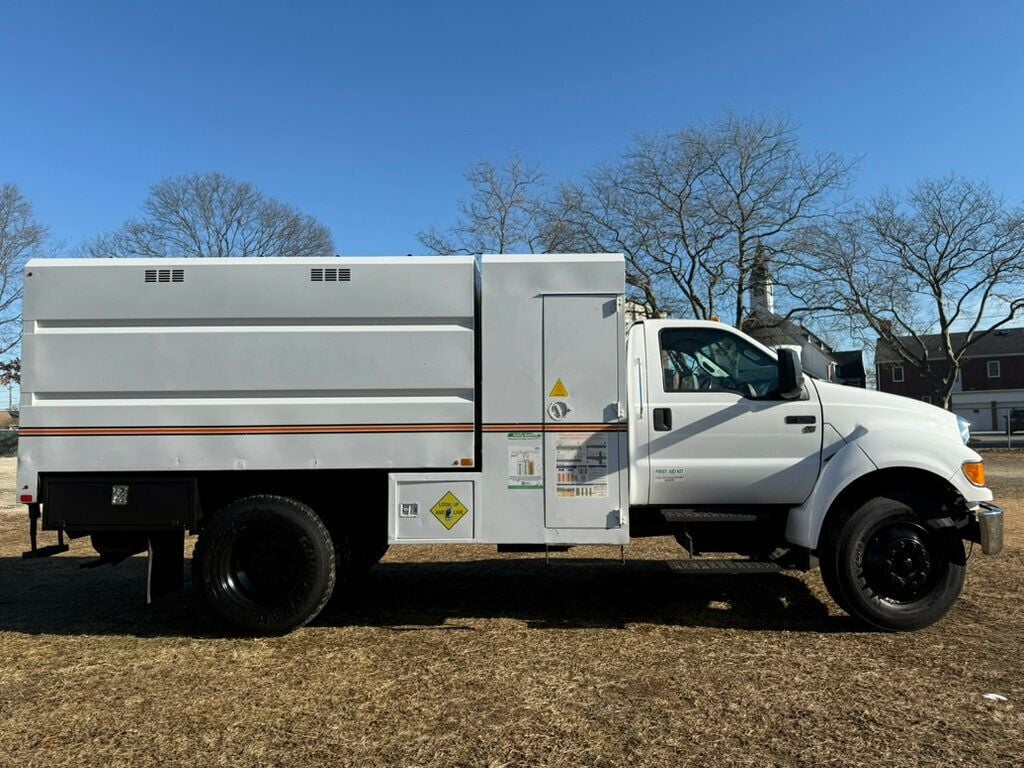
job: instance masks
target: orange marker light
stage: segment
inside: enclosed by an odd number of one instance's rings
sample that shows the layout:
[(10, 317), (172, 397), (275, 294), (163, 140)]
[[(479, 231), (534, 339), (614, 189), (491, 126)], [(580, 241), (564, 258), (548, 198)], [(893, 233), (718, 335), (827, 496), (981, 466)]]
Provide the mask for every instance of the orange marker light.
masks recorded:
[(468, 467), (473, 466), (473, 458), (462, 458), (458, 461), (461, 466)]
[(981, 460), (977, 462), (965, 462), (962, 466), (962, 470), (966, 478), (973, 484), (977, 486), (984, 486), (986, 481), (984, 464)]

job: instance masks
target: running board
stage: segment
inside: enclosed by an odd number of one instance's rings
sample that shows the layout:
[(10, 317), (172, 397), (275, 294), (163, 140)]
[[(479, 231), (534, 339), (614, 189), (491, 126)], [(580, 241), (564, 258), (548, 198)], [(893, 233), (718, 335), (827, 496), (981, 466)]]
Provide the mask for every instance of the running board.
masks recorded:
[(667, 561), (667, 565), (674, 573), (683, 575), (702, 574), (770, 574), (781, 573), (784, 568), (775, 562), (731, 559), (710, 559), (696, 558), (684, 560)]
[(741, 512), (732, 512), (724, 510), (713, 510), (689, 508), (682, 508), (678, 509), (663, 509), (660, 513), (664, 521), (670, 523), (709, 523), (732, 522), (744, 523), (757, 522), (759, 518), (757, 514)]

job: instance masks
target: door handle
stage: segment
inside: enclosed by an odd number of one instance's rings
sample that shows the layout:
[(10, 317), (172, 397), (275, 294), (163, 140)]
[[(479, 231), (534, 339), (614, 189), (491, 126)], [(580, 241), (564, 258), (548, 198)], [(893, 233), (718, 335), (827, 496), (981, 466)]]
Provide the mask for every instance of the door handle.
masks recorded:
[(653, 411), (653, 427), (655, 431), (669, 431), (672, 427), (672, 412), (670, 408), (655, 408)]
[(785, 417), (785, 424), (816, 424), (816, 417), (813, 415), (791, 415)]

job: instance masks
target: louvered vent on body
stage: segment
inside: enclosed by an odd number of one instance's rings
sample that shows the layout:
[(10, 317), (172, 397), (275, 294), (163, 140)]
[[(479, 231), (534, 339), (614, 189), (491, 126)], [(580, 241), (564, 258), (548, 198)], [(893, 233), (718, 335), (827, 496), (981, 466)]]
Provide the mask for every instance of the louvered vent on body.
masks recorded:
[(175, 269), (146, 269), (144, 272), (144, 282), (149, 283), (179, 283), (184, 282), (184, 270), (180, 268)]
[(310, 271), (310, 280), (314, 282), (347, 282), (351, 280), (351, 268), (312, 268)]

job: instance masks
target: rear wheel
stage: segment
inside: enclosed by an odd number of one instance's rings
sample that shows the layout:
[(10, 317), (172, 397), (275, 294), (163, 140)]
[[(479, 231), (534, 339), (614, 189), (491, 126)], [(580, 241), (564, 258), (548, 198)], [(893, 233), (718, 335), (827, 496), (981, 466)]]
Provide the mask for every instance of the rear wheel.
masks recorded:
[(306, 624), (320, 612), (331, 596), (336, 578), (335, 550), (330, 536), (321, 519), (308, 506), (284, 497), (261, 495), (238, 500), (217, 513), (200, 535), (193, 558), (193, 581), (201, 596), (219, 618), (246, 631), (262, 634), (280, 634)]
[(842, 513), (825, 530), (820, 558), (823, 582), (835, 601), (848, 613), (875, 627), (889, 631), (915, 630), (933, 624), (944, 616), (956, 602), (964, 584), (966, 568), (963, 544), (954, 530), (929, 526), (929, 520), (940, 516), (940, 508), (925, 499), (907, 494), (873, 498), (855, 509)]

